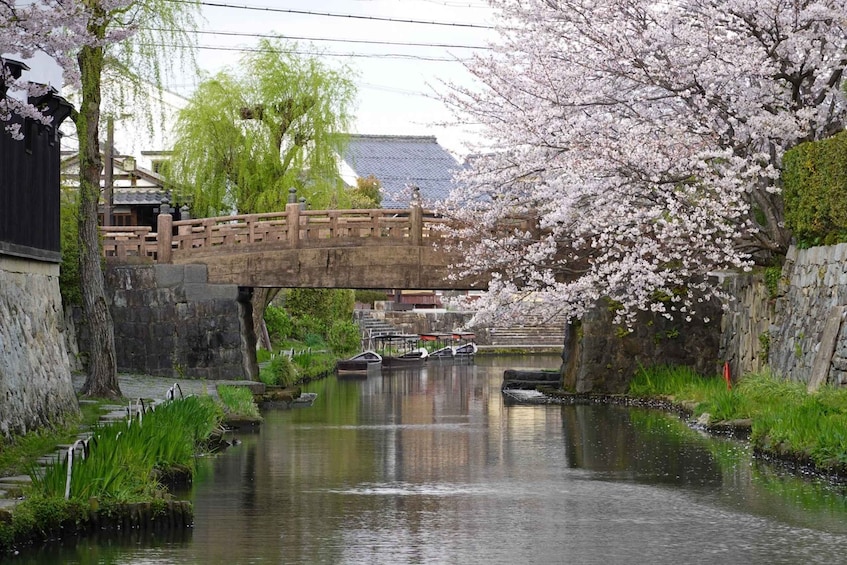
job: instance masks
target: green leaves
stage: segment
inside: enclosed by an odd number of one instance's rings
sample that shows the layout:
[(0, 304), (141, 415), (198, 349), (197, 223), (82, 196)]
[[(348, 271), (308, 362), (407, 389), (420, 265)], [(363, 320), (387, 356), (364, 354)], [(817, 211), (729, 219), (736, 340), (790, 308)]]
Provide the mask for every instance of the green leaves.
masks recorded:
[(786, 224), (794, 233), (802, 247), (833, 244), (847, 241), (847, 132), (842, 132), (828, 139), (800, 144), (789, 151), (784, 155), (782, 177), (784, 186), (785, 216)]
[(340, 188), (337, 160), (350, 119), (350, 109), (356, 92), (348, 68), (331, 69), (315, 58), (305, 58), (294, 54), (292, 47), (281, 40), (261, 40), (258, 50), (244, 56), (239, 69), (228, 69), (202, 83), (186, 108), (180, 112), (174, 134), (175, 141), (169, 179), (175, 186), (181, 201), (190, 200), (196, 217), (243, 213), (255, 213), (283, 210), (287, 202), (289, 188), (296, 188), (300, 196), (305, 196), (313, 208), (321, 208), (338, 198)]

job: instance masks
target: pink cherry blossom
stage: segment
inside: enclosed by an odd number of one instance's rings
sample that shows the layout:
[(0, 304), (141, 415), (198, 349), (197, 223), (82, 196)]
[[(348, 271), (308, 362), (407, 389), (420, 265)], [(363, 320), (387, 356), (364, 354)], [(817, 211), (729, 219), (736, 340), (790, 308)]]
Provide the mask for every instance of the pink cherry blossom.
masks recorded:
[[(489, 294), (478, 302), (477, 322), (534, 311), (579, 319), (604, 296), (620, 309), (618, 320), (631, 323), (638, 310), (696, 315), (696, 305), (714, 297), (725, 298), (714, 272), (745, 269), (784, 253), (791, 239), (782, 222), (779, 172), (784, 151), (800, 142), (824, 138), (843, 128), (846, 104), (841, 86), (847, 51), (847, 1), (751, 0), (491, 0), (499, 12), (500, 41), (491, 55), (478, 57), (468, 66), (483, 85), (477, 89), (454, 86), (448, 99), (461, 122), (483, 127), (485, 142), (457, 181), (458, 188), (444, 207), (466, 226), (455, 233), (464, 260), (456, 276), (493, 272)], [(529, 217), (531, 222), (509, 224), (508, 218)]]

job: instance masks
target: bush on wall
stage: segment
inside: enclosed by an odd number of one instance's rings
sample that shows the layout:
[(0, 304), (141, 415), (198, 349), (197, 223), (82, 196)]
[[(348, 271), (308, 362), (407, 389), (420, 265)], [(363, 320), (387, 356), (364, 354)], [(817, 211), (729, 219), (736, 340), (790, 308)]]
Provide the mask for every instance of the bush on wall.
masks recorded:
[(782, 171), (786, 226), (792, 230), (800, 246), (829, 245), (847, 241), (847, 132), (842, 132), (822, 141), (802, 143), (785, 153)]

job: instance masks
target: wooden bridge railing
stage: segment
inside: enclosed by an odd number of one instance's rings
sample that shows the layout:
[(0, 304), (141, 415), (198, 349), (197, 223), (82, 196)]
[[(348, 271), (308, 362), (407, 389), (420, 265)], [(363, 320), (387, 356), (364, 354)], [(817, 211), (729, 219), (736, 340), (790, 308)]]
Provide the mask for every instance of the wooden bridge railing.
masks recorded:
[(174, 253), (195, 251), (200, 253), (218, 249), (223, 252), (236, 252), (238, 246), (269, 244), (284, 248), (313, 247), (343, 245), (421, 245), (441, 238), (443, 232), (439, 228), (447, 221), (417, 206), (407, 209), (301, 210), (299, 204), (289, 204), (284, 212), (242, 215), (174, 221), (170, 214), (159, 215), (156, 233), (149, 227), (101, 227), (104, 253), (107, 257), (125, 261), (134, 257), (166, 263), (171, 262)]

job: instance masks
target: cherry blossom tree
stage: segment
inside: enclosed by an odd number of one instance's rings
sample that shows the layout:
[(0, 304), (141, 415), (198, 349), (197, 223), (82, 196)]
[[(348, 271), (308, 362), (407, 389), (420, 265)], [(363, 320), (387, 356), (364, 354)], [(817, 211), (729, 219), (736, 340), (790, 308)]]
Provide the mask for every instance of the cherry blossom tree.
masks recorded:
[(453, 87), (449, 100), (463, 121), (483, 126), (485, 140), (446, 207), (464, 227), (455, 234), (465, 258), (459, 275), (492, 272), (489, 294), (479, 303), (478, 321), (534, 309), (578, 319), (603, 296), (619, 309), (618, 319), (631, 323), (639, 310), (695, 316), (698, 303), (721, 293), (714, 271), (749, 268), (757, 262), (768, 263), (786, 251), (791, 235), (784, 229), (779, 172), (784, 151), (802, 141), (824, 138), (843, 128), (846, 100), (840, 87), (847, 55), (847, 2), (832, 0), (666, 0), (490, 0), (499, 13), (500, 42), (493, 54), (476, 58), (468, 67), (484, 86), (477, 89)]
[[(85, 395), (99, 397), (119, 397), (113, 323), (106, 299), (98, 232), (98, 209), (102, 163), (99, 138), (99, 125), (103, 102), (126, 100), (126, 96), (145, 92), (137, 87), (143, 81), (151, 85), (161, 84), (162, 71), (173, 59), (174, 51), (162, 51), (163, 39), (177, 39), (177, 45), (191, 45), (190, 36), (197, 4), (190, 0), (175, 2), (167, 0), (0, 0), (0, 53), (14, 53), (26, 58), (38, 50), (52, 56), (64, 71), (64, 79), (77, 91), (79, 110), (71, 114), (79, 140), (79, 256), (84, 315), (89, 327), (90, 342), (87, 378), (82, 391)], [(0, 96), (0, 120), (8, 120), (14, 113), (49, 123), (49, 119), (27, 101)], [(32, 93), (38, 93), (40, 87), (15, 81), (5, 73), (4, 84)], [(19, 137), (13, 126), (10, 133)]]
[[(40, 50), (53, 58), (65, 71), (66, 80), (73, 82), (79, 79), (73, 54), (89, 38), (82, 23), (82, 5), (78, 2), (51, 0), (40, 0), (28, 2), (13, 0), (0, 0), (0, 54), (12, 55), (17, 58), (28, 59)], [(0, 66), (0, 81), (10, 95), (0, 97), (0, 121), (6, 124), (4, 128), (18, 140), (22, 137), (19, 123), (9, 123), (13, 114), (49, 125), (50, 119), (36, 107), (28, 102), (28, 98), (42, 96), (46, 91), (46, 85), (30, 83), (23, 77), (14, 78), (6, 66)], [(15, 91), (21, 95), (15, 96)]]

